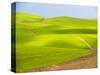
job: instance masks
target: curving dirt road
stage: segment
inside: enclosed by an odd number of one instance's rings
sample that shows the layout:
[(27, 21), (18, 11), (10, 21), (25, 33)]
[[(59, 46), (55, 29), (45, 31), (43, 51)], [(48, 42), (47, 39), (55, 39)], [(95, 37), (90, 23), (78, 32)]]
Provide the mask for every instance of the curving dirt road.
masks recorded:
[(37, 69), (33, 69), (26, 71), (28, 72), (32, 72), (45, 71), (51, 71), (60, 70), (64, 70), (77, 69), (83, 69), (92, 68), (96, 68), (97, 66), (97, 50), (95, 49), (93, 50), (92, 50), (90, 55), (83, 57), (82, 57), (78, 59), (72, 60), (74, 61), (64, 62), (63, 64), (53, 65), (48, 67), (44, 67)]

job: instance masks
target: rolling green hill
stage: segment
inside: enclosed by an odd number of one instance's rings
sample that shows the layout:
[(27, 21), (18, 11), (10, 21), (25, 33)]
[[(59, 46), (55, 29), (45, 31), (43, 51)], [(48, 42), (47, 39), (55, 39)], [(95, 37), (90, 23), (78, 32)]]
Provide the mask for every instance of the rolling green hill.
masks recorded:
[(97, 20), (93, 19), (90, 20), (88, 19), (75, 18), (71, 17), (63, 16), (51, 18), (44, 18), (40, 16), (36, 15), (29, 14), (20, 12), (17, 12), (16, 15), (16, 60), (16, 68), (17, 72), (21, 72), (26, 71), (32, 69), (36, 69), (42, 67), (48, 67), (46, 66), (54, 65), (75, 59), (77, 59), (83, 56), (85, 56), (91, 54), (91, 50), (97, 48)]

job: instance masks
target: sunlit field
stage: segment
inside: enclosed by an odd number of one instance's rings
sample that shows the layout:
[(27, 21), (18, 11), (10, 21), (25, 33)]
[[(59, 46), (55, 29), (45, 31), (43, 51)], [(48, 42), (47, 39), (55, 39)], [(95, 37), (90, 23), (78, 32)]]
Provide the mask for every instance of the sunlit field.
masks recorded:
[[(77, 59), (78, 59), (81, 57), (87, 56), (87, 55), (91, 54), (92, 50), (97, 48), (97, 20), (95, 19), (87, 19), (77, 18), (66, 16), (62, 16), (47, 18), (42, 17), (37, 15), (29, 14), (21, 12), (16, 12), (16, 71), (18, 72), (22, 72), (27, 71), (33, 69), (37, 69), (43, 67), (47, 67), (53, 65), (59, 64)], [(13, 32), (13, 29), (12, 30)]]

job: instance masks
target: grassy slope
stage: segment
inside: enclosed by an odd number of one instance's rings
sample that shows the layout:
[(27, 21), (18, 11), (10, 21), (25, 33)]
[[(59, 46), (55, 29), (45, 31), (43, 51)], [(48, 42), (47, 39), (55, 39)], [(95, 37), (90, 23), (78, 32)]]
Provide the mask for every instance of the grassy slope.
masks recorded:
[[(89, 52), (91, 51), (85, 43), (86, 42), (93, 48), (97, 48), (97, 34), (96, 36), (97, 31), (96, 20), (91, 20), (81, 19), (69, 17), (60, 17), (50, 18), (46, 19), (40, 16), (33, 15), (19, 12), (17, 12), (16, 17), (16, 38), (17, 36), (16, 40), (17, 44), (16, 45), (17, 51), (16, 49), (17, 57), (16, 55), (17, 60), (17, 64), (16, 66), (17, 72), (21, 72), (26, 71), (29, 69), (40, 68), (38, 67), (43, 67), (60, 63), (78, 58), (82, 56), (85, 56), (91, 53)], [(80, 40), (82, 39), (86, 41), (84, 42), (85, 41)]]

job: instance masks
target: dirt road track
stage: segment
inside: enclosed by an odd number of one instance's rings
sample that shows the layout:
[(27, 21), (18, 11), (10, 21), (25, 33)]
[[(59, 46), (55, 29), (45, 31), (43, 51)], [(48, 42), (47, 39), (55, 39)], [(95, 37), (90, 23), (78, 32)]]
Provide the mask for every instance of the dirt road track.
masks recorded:
[[(44, 67), (43, 69), (43, 67), (38, 69), (29, 70), (32, 72), (45, 71), (51, 71), (60, 70), (64, 70), (77, 69), (81, 69), (92, 68), (96, 68), (97, 66), (97, 50), (93, 50), (90, 55), (83, 57), (82, 57), (78, 59), (72, 60), (74, 61), (65, 62), (61, 64), (53, 65), (48, 67)], [(29, 72), (29, 71), (28, 70), (28, 72)]]

